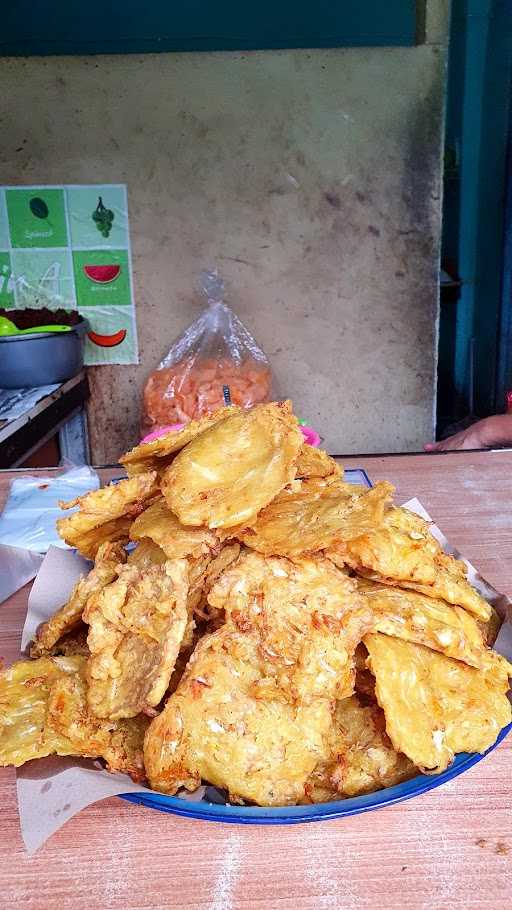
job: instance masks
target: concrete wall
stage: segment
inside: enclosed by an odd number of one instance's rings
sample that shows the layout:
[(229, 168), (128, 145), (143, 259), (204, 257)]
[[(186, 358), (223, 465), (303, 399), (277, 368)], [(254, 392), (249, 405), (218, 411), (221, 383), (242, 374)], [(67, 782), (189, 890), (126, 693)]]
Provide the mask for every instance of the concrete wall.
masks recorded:
[(271, 358), (280, 394), (292, 397), (298, 413), (320, 430), (330, 451), (341, 453), (410, 450), (432, 435), (435, 389), (438, 249), (440, 212), (440, 155), (444, 76), (445, 4), (430, 5), (426, 44), (414, 48), (129, 57), (14, 59), (2, 61), (2, 181), (6, 183), (124, 182), (128, 183), (141, 361), (140, 366), (91, 368), (92, 399), (89, 414), (94, 462), (110, 462), (136, 439), (142, 382), (180, 331), (198, 314), (200, 305), (193, 291), (199, 270), (216, 264), (226, 279), (229, 301)]

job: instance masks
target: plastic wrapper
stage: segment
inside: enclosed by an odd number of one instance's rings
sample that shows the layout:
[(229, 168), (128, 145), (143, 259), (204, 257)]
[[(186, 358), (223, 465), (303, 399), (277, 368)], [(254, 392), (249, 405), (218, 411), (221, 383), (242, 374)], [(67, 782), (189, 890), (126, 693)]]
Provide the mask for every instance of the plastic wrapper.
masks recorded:
[(207, 300), (207, 305), (197, 320), (191, 324), (175, 342), (156, 370), (148, 378), (144, 391), (142, 428), (143, 435), (163, 426), (187, 422), (213, 412), (228, 403), (247, 408), (270, 400), (272, 376), (268, 359), (236, 315), (223, 301), (224, 285), (216, 271), (202, 272), (199, 288)]
[(45, 553), (51, 545), (68, 548), (57, 532), (55, 519), (64, 517), (73, 510), (61, 511), (58, 501), (68, 501), (99, 487), (98, 475), (89, 466), (79, 466), (53, 477), (44, 478), (31, 476), (22, 476), (13, 481), (5, 507), (0, 516), (0, 544), (41, 553)]

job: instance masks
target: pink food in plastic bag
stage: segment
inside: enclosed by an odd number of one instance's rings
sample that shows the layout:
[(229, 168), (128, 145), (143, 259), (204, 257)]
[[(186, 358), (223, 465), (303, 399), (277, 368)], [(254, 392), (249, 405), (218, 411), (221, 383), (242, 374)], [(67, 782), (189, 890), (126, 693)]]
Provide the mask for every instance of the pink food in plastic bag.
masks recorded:
[(272, 377), (268, 359), (236, 315), (223, 301), (224, 286), (216, 272), (204, 272), (201, 277), (201, 290), (208, 300), (208, 305), (198, 318), (174, 344), (159, 366), (148, 378), (144, 391), (143, 431), (148, 432), (153, 428), (176, 423), (186, 423), (219, 409), (229, 402), (246, 408), (270, 400)]

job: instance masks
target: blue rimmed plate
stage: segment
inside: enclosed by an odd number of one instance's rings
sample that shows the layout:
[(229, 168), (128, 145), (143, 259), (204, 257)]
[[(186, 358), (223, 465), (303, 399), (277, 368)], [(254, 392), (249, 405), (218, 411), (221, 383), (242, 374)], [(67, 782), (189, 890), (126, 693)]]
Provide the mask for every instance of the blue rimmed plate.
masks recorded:
[(502, 730), (495, 743), (485, 754), (459, 754), (451, 766), (444, 772), (433, 776), (419, 775), (401, 784), (370, 794), (338, 801), (310, 805), (269, 808), (217, 804), (212, 802), (201, 802), (166, 796), (158, 793), (124, 794), (121, 798), (137, 804), (168, 813), (203, 820), (243, 824), (256, 824), (265, 825), (302, 823), (349, 816), (372, 810), (408, 799), (436, 788), (458, 776), (476, 764), (496, 748), (512, 729), (511, 724)]

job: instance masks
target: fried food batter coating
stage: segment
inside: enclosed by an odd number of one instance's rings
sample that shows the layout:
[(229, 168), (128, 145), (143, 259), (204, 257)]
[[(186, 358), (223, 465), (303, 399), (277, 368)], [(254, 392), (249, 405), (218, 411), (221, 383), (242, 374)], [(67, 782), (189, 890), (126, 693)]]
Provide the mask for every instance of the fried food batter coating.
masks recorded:
[(17, 767), (32, 759), (55, 753), (65, 755), (73, 754), (72, 746), (68, 738), (53, 731), (46, 731), (46, 718), (48, 699), (52, 684), (60, 678), (78, 672), (83, 662), (80, 658), (55, 658), (43, 657), (37, 660), (17, 662), (0, 674), (0, 766), (13, 765)]
[(237, 414), (224, 420), (192, 441), (176, 457), (171, 465), (163, 472), (161, 484), (162, 490), (169, 507), (185, 525), (227, 528), (252, 521), (260, 510), (265, 506), (294, 478), (296, 461), (303, 439), (289, 403), (260, 405), (245, 413)]
[(48, 621), (41, 625), (37, 631), (35, 640), (30, 649), (31, 657), (38, 657), (51, 651), (61, 638), (71, 632), (81, 621), (84, 607), (89, 597), (117, 578), (117, 567), (126, 561), (126, 553), (121, 545), (107, 542), (100, 546), (97, 553), (94, 566), (86, 577), (80, 579), (75, 586), (67, 603), (60, 608)]
[(408, 758), (394, 749), (385, 731), (385, 720), (383, 711), (378, 705), (362, 706), (356, 695), (338, 702), (332, 720), (330, 738), (330, 753), (327, 761), (319, 763), (307, 781), (305, 802), (323, 802), (357, 796), (393, 786), (413, 776), (418, 771)]
[(509, 687), (507, 672), (503, 672), (500, 676), (475, 669), (422, 646), (377, 634), (370, 634), (363, 639), (369, 653), (369, 664), (376, 680), (376, 697), (384, 711), (386, 720), (386, 731), (395, 749), (407, 755), (416, 766), (429, 773), (444, 771), (458, 752), (484, 752), (495, 742), (500, 730), (512, 720), (511, 706), (506, 694)]
[(68, 517), (59, 519), (57, 523), (58, 532), (67, 544), (78, 549), (85, 557), (93, 559), (100, 545), (106, 541), (127, 543), (129, 539), (129, 529), (132, 522), (148, 505), (152, 498), (158, 494), (157, 477), (156, 472), (148, 472), (89, 493), (70, 502), (61, 504), (63, 508), (70, 508), (78, 504), (79, 510)]
[[(47, 652), (46, 651), (44, 656), (50, 656), (54, 657), (61, 656), (81, 656), (89, 658), (90, 654), (87, 642), (88, 627), (81, 621), (79, 625), (75, 627), (73, 631), (65, 635)], [(33, 654), (31, 648), (31, 657), (38, 656)]]
[(382, 523), (385, 505), (390, 501), (393, 487), (385, 482), (378, 484), (370, 490), (347, 483), (339, 482), (326, 486), (320, 486), (316, 478), (309, 481), (293, 483), (279, 494), (268, 506), (261, 511), (250, 528), (235, 529), (234, 533), (246, 546), (268, 555), (294, 556), (327, 548), (337, 539), (352, 539)]
[(223, 573), (209, 594), (209, 604), (226, 615), (223, 627), (200, 641), (176, 690), (161, 715), (152, 722), (145, 741), (145, 764), (152, 787), (172, 794), (182, 786), (193, 789), (202, 778), (229, 790), (232, 796), (265, 805), (291, 805), (304, 797), (306, 781), (319, 760), (327, 760), (333, 700), (352, 693), (355, 673), (354, 652), (365, 631), (371, 627), (372, 616), (356, 592), (355, 583), (326, 560), (268, 558), (254, 552), (243, 552), (235, 564)]
[(129, 554), (127, 558), (127, 564), (135, 566), (141, 571), (156, 565), (161, 565), (167, 561), (166, 555), (160, 547), (148, 538), (143, 538)]
[(239, 543), (231, 541), (222, 545), (220, 551), (214, 556), (203, 556), (196, 559), (188, 558), (189, 568), (189, 594), (188, 605), (190, 610), (194, 611), (200, 618), (209, 622), (213, 622), (220, 613), (208, 604), (207, 599), (209, 593), (217, 578), (238, 558), (241, 548)]
[(89, 708), (98, 717), (115, 719), (135, 716), (149, 707), (158, 705), (164, 695), (180, 649), (188, 621), (187, 603), (188, 585), (188, 570), (186, 560), (175, 560), (140, 571), (133, 565), (122, 567), (117, 580), (89, 599), (82, 618), (89, 626), (88, 644), (91, 654), (87, 669), (88, 691), (87, 697)]
[(240, 408), (233, 406), (218, 409), (218, 410), (197, 420), (192, 420), (179, 431), (172, 431), (147, 443), (141, 443), (120, 458), (120, 462), (126, 469), (128, 476), (132, 476), (154, 470), (160, 471), (169, 464), (176, 453), (183, 448), (192, 440), (228, 417), (240, 412)]
[(303, 442), (296, 463), (296, 478), (301, 479), (307, 479), (313, 477), (325, 478), (330, 476), (334, 477), (343, 478), (343, 468), (323, 450), (317, 448)]
[(363, 575), (384, 584), (395, 584), (462, 607), (484, 621), (490, 619), (491, 611), (489, 605), (467, 581), (467, 570), (463, 563), (444, 553), (440, 545), (430, 533), (427, 522), (404, 509), (393, 508), (386, 514), (383, 525), (354, 539), (335, 544), (326, 554), (338, 565), (344, 563)]
[(204, 638), (198, 644), (176, 691), (169, 699), (163, 712), (152, 721), (145, 738), (144, 759), (150, 787), (171, 795), (183, 786), (193, 791), (203, 779), (228, 790), (232, 799), (241, 799), (267, 806), (292, 805), (303, 799), (306, 781), (318, 762), (327, 758), (331, 713), (329, 699), (315, 698), (307, 704), (291, 704), (288, 700), (258, 698), (259, 683), (264, 677), (265, 667), (261, 660), (258, 634), (238, 632), (231, 624)]
[(144, 733), (148, 723), (146, 718), (137, 718), (129, 721), (105, 722), (93, 717), (87, 709), (85, 694), (85, 659), (79, 656), (50, 658), (44, 657), (30, 661), (19, 661), (0, 675), (0, 766), (13, 765), (17, 767), (27, 761), (52, 754), (104, 758), (110, 769), (132, 774), (137, 780), (143, 777), (143, 760), (142, 749)]
[(292, 561), (284, 558), (270, 557), (247, 551), (242, 554), (236, 564), (225, 572), (211, 590), (207, 601), (216, 609), (224, 611), (226, 619), (241, 631), (257, 633), (261, 638), (260, 650), (265, 669), (265, 678), (259, 682), (259, 697), (296, 699), (304, 701), (313, 697), (344, 698), (353, 693), (355, 649), (365, 633), (373, 628), (372, 612), (357, 592), (355, 583), (325, 559), (298, 558)]
[(164, 499), (161, 497), (135, 519), (130, 530), (130, 539), (136, 541), (146, 538), (150, 539), (162, 549), (168, 559), (175, 559), (190, 556), (197, 557), (219, 548), (219, 539), (215, 533), (206, 528), (188, 527), (183, 526), (178, 519), (169, 509)]
[(103, 758), (106, 762), (109, 770), (128, 774), (136, 781), (144, 780), (143, 746), (144, 736), (149, 724), (149, 718), (143, 715), (119, 720), (100, 719), (93, 715), (87, 705), (87, 687), (84, 667), (82, 672), (56, 680), (50, 689), (47, 714), (47, 726), (53, 730), (69, 739), (73, 750), (72, 754)]
[(423, 645), (474, 667), (496, 672), (501, 675), (510, 671), (512, 676), (512, 666), (500, 655), (487, 647), (480, 625), (474, 617), (463, 609), (449, 604), (445, 601), (423, 595), (413, 591), (377, 583), (363, 579), (358, 579), (358, 592), (366, 599), (376, 618), (375, 631), (408, 641)]

